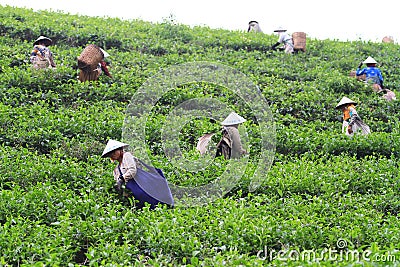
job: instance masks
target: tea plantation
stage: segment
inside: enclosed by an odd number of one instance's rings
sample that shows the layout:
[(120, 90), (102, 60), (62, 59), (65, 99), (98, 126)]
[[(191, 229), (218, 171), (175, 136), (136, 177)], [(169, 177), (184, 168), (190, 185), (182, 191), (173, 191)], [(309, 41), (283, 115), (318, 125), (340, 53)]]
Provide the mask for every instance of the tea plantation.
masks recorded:
[[(399, 185), (400, 142), (399, 100), (388, 102), (362, 82), (348, 75), (369, 55), (377, 60), (385, 80), (385, 86), (396, 92), (400, 86), (400, 60), (398, 44), (369, 42), (307, 39), (307, 52), (290, 55), (268, 49), (278, 38), (272, 34), (251, 34), (246, 32), (185, 26), (168, 19), (159, 24), (105, 17), (91, 17), (0, 6), (0, 252), (0, 266), (350, 266), (396, 266), (400, 260)], [(256, 171), (263, 155), (263, 130), (255, 118), (253, 106), (261, 103), (246, 103), (230, 88), (202, 81), (184, 84), (163, 94), (147, 113), (142, 125), (146, 147), (137, 151), (138, 155), (146, 155), (153, 165), (162, 168), (170, 184), (185, 186), (199, 186), (212, 183), (223, 174), (229, 163), (220, 158), (214, 158), (207, 168), (186, 170), (164, 154), (170, 147), (164, 146), (165, 126), (172, 123), (169, 117), (176, 107), (193, 99), (211, 99), (246, 118), (244, 144), (249, 152), (242, 173), (229, 192), (202, 204), (136, 210), (133, 203), (114, 192), (112, 174), (115, 164), (100, 156), (109, 138), (124, 141), (127, 109), (143, 86), (160, 72), (171, 67), (193, 62), (209, 62), (240, 72), (258, 87), (272, 118), (267, 146), (274, 160), (262, 173)], [(196, 148), (197, 138), (205, 133), (217, 132), (214, 142), (218, 142), (220, 123), (203, 115), (180, 124), (177, 139), (182, 155), (188, 163), (202, 160)], [(77, 57), (88, 43), (98, 44), (110, 54), (112, 80), (103, 74), (97, 82), (80, 83), (77, 78)], [(358, 102), (357, 110), (362, 119), (370, 126), (372, 133), (349, 138), (341, 132), (340, 112), (334, 108), (344, 95)], [(42, 34), (55, 41), (52, 47), (57, 69), (37, 70), (32, 68), (29, 58), (33, 43)], [(259, 180), (256, 188), (250, 186), (256, 175)]]

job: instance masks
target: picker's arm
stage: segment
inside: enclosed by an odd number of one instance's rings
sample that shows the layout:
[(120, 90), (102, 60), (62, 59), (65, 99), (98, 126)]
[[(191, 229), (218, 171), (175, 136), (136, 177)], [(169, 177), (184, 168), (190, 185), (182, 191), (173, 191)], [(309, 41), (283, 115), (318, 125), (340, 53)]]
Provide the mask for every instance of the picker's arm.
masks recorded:
[(271, 46), (272, 51), (273, 50), (276, 50), (277, 48), (280, 44), (280, 42), (276, 42), (275, 44)]

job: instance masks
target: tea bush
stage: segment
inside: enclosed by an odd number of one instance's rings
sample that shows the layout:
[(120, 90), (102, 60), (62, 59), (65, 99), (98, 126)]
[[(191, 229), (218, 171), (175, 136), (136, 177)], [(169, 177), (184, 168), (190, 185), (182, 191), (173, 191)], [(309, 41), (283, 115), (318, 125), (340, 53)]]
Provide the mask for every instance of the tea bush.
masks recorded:
[[(387, 102), (362, 82), (348, 75), (368, 56), (373, 56), (379, 63), (387, 87), (397, 92), (400, 79), (398, 44), (368, 42), (307, 39), (307, 52), (291, 55), (269, 50), (277, 36), (182, 25), (170, 19), (158, 23), (102, 17), (92, 17), (0, 6), (0, 164), (2, 172), (0, 180), (0, 266), (303, 266), (394, 265), (399, 261), (399, 136), (398, 101)], [(160, 71), (174, 65), (198, 61), (216, 62), (233, 68), (254, 82), (270, 107), (274, 132), (267, 144), (262, 143), (261, 130), (251, 105), (223, 85), (204, 82), (187, 83), (167, 92), (152, 107), (142, 104), (148, 118), (144, 123), (146, 146), (144, 150), (154, 166), (162, 168), (169, 182), (175, 185), (196, 186), (211, 183), (228, 168), (226, 160), (217, 157), (206, 168), (191, 170), (185, 169), (186, 162), (195, 162), (202, 158), (196, 150), (197, 138), (206, 133), (214, 132), (213, 143), (221, 137), (219, 122), (205, 113), (181, 125), (169, 117), (176, 107), (192, 99), (211, 98), (221, 104), (211, 109), (235, 110), (246, 119), (243, 142), (249, 153), (243, 176), (225, 196), (199, 206), (135, 210), (133, 201), (122, 197), (113, 190), (112, 163), (99, 157), (108, 139), (121, 139), (127, 108), (145, 82)], [(88, 43), (95, 43), (110, 53), (112, 80), (102, 74), (97, 82), (78, 83), (77, 57)], [(357, 111), (373, 132), (367, 136), (357, 135), (350, 138), (341, 133), (340, 112), (334, 108), (344, 95), (358, 102)], [(33, 43), (40, 34), (54, 39), (51, 48), (58, 68), (44, 71), (32, 69), (29, 58)], [(303, 259), (288, 257), (290, 251), (313, 251), (318, 257), (329, 249), (342, 252), (389, 256), (383, 261), (370, 262), (366, 259)], [(267, 171), (261, 167), (261, 184), (254, 190), (249, 189), (263, 153), (263, 145), (273, 150), (274, 162)], [(170, 157), (168, 140), (163, 144), (163, 133), (178, 129), (177, 142), (184, 161)], [(340, 247), (339, 241), (345, 241), (346, 247)]]

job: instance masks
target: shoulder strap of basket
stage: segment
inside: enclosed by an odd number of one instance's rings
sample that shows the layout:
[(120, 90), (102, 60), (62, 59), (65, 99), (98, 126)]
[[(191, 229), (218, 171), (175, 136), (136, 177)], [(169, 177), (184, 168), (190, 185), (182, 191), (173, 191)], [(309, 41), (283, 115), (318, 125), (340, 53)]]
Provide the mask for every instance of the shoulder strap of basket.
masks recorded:
[(153, 166), (151, 166), (145, 163), (145, 162), (138, 158), (136, 158), (138, 161), (150, 171), (155, 172), (157, 172), (156, 168)]

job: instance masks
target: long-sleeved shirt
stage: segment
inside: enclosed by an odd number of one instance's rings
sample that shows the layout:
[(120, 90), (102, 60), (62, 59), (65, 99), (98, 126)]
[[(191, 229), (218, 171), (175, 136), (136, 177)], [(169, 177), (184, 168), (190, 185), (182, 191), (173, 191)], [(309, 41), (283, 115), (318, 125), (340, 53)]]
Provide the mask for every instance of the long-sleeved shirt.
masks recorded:
[(107, 67), (107, 63), (104, 61), (102, 61), (99, 63), (101, 67), (102, 72), (103, 70), (105, 74), (105, 75), (111, 78), (112, 78), (112, 76), (109, 71)]
[(358, 68), (357, 67), (356, 74), (358, 76), (365, 74), (366, 76), (366, 81), (371, 80), (373, 80), (373, 82), (379, 84), (379, 85), (383, 85), (383, 79), (382, 74), (379, 68), (375, 67), (367, 67), (362, 69)]
[(347, 107), (344, 113), (343, 119), (349, 123), (349, 126), (352, 126), (355, 122), (358, 116), (357, 112), (353, 105), (352, 105), (348, 107)]
[[(31, 63), (33, 64), (35, 68), (39, 68), (56, 67), (56, 64), (54, 63), (53, 56), (49, 48), (43, 45), (35, 45), (31, 53), (30, 58)], [(47, 64), (43, 64), (43, 62), (45, 63)]]
[(225, 126), (224, 128), (226, 129), (229, 135), (232, 142), (231, 153), (231, 158), (240, 158), (241, 155), (246, 153), (246, 151), (247, 150), (243, 149), (240, 137), (240, 134), (237, 128), (235, 127)]
[(360, 128), (363, 134), (368, 134), (371, 132), (369, 127), (359, 116), (354, 106), (355, 105), (349, 105), (343, 112), (343, 120), (344, 118), (342, 131), (349, 126), (352, 128), (353, 133), (349, 133), (347, 128), (345, 131), (347, 135), (352, 136), (354, 132), (358, 130)]
[(284, 44), (284, 48), (286, 53), (293, 53), (294, 51), (294, 46), (292, 37), (286, 32), (279, 32), (279, 36), (278, 43)]
[(137, 170), (138, 167), (142, 168), (142, 167), (138, 160), (129, 152), (124, 152), (122, 162), (118, 165), (115, 168), (113, 172), (114, 178), (117, 182), (118, 181), (120, 174), (119, 167), (121, 171), (124, 179), (126, 181), (127, 181), (134, 178), (136, 174)]
[(292, 37), (286, 32), (279, 32), (279, 36), (278, 41), (279, 43), (283, 43), (286, 44), (288, 42), (292, 42)]

